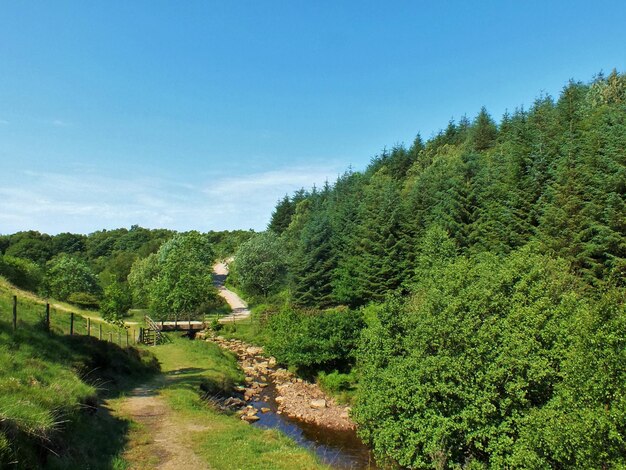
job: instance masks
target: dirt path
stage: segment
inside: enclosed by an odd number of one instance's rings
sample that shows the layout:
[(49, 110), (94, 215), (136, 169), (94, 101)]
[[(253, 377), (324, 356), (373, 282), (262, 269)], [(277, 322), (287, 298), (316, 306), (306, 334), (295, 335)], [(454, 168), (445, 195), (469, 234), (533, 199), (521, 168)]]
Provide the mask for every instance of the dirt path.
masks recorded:
[(137, 442), (132, 442), (124, 457), (130, 464), (130, 469), (150, 469), (155, 468), (165, 470), (192, 469), (208, 469), (208, 465), (194, 453), (190, 441), (190, 433), (199, 432), (207, 429), (195, 424), (180, 422), (174, 416), (163, 397), (158, 395), (159, 383), (155, 382), (134, 389), (129, 397), (125, 398), (118, 407), (119, 413), (142, 426), (142, 438)]
[(235, 293), (225, 288), (224, 284), (229, 271), (227, 262), (218, 262), (213, 267), (213, 272), (214, 284), (218, 290), (219, 295), (226, 300), (232, 309), (232, 313), (230, 315), (220, 318), (219, 323), (228, 323), (245, 319), (249, 317), (251, 313), (245, 301), (244, 301)]

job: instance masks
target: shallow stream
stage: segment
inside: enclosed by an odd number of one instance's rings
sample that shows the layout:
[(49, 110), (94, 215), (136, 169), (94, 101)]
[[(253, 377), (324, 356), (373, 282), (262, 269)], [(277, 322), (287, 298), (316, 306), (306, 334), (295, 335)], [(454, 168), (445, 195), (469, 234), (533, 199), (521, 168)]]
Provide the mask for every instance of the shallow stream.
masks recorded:
[(266, 379), (268, 384), (254, 400), (248, 403), (257, 409), (266, 408), (271, 409), (265, 413), (260, 411), (257, 415), (260, 419), (252, 425), (264, 428), (278, 429), (302, 446), (316, 453), (321, 461), (337, 469), (346, 470), (377, 469), (370, 451), (357, 436), (355, 430), (334, 430), (301, 421), (278, 413), (278, 407), (275, 400), (277, 393), (272, 377), (268, 375)]

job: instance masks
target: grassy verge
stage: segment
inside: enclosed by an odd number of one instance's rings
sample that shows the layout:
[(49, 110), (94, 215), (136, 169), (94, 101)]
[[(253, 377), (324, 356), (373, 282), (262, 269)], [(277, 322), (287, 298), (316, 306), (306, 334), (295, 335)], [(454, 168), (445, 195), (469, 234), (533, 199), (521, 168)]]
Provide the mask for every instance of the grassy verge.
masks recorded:
[[(69, 313), (63, 312), (55, 315), (50, 333), (43, 328), (43, 301), (32, 295), (26, 296), (1, 279), (0, 284), (0, 468), (116, 468), (128, 423), (115, 419), (98, 406), (99, 396), (117, 394), (132, 386), (135, 380), (144, 380), (156, 369), (156, 363), (150, 354), (133, 348), (124, 349), (114, 344), (83, 335), (69, 336), (62, 333), (69, 330)], [(19, 294), (17, 331), (13, 331), (12, 318), (12, 297)]]
[(228, 339), (238, 339), (257, 346), (262, 346), (266, 344), (267, 340), (267, 332), (264, 328), (254, 312), (250, 318), (231, 323), (227, 323), (223, 325), (222, 329), (217, 332), (220, 335)]
[[(259, 429), (251, 426), (234, 417), (213, 409), (207, 401), (202, 399), (202, 390), (212, 395), (243, 381), (244, 376), (237, 366), (234, 355), (221, 349), (214, 344), (202, 341), (191, 341), (172, 335), (173, 342), (152, 349), (161, 363), (163, 373), (167, 379), (161, 393), (175, 413), (174, 419), (184, 423), (196, 425), (203, 430), (192, 434), (193, 451), (213, 469), (310, 469), (327, 468), (317, 462), (314, 456), (277, 431)], [(137, 433), (137, 438), (141, 439), (141, 433)]]

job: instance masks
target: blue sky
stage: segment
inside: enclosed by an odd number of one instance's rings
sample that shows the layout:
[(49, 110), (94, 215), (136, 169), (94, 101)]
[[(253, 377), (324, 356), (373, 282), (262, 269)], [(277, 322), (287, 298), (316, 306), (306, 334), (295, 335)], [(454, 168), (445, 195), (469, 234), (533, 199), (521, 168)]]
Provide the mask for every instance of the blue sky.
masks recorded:
[(47, 233), (91, 231), (137, 224), (181, 230), (264, 229), (277, 199), (301, 187), (331, 181), (350, 166), (360, 170), (386, 146), (411, 142), (418, 131), (426, 138), (463, 113), (472, 118), (483, 104), (498, 120), (507, 107), (529, 106), (541, 93), (557, 94), (570, 78), (587, 81), (600, 71), (626, 70), (626, 2), (528, 1), (521, 2), (311, 1), (256, 1), (230, 2), (116, 1), (98, 2), (3, 2), (0, 20), (0, 234), (33, 228)]

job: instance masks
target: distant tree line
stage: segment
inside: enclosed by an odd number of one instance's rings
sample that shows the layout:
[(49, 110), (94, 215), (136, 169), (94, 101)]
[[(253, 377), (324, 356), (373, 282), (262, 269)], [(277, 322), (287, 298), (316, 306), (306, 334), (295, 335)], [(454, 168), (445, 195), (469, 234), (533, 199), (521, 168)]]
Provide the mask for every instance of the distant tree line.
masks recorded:
[[(196, 313), (189, 305), (166, 299), (176, 285), (173, 279), (185, 275), (180, 269), (176, 270), (173, 265), (183, 266), (190, 272), (203, 274), (202, 283), (192, 283), (189, 277), (177, 285), (187, 287), (187, 295), (196, 300), (196, 308), (208, 301), (205, 285), (211, 287), (211, 266), (215, 258), (230, 256), (235, 251), (236, 247), (251, 236), (251, 231), (232, 231), (178, 234), (174, 231), (163, 229), (148, 229), (133, 225), (130, 229), (101, 230), (88, 235), (67, 233), (52, 235), (31, 231), (20, 232), (9, 235), (0, 235), (0, 274), (19, 287), (86, 308), (100, 309), (105, 317), (114, 320), (120, 320), (132, 306), (152, 308), (156, 316), (187, 314)], [(144, 283), (158, 284), (151, 279), (146, 279), (144, 265), (160, 253), (158, 269), (151, 272), (159, 281), (163, 298), (155, 290), (149, 303), (129, 281), (134, 270), (136, 279), (143, 268)]]

